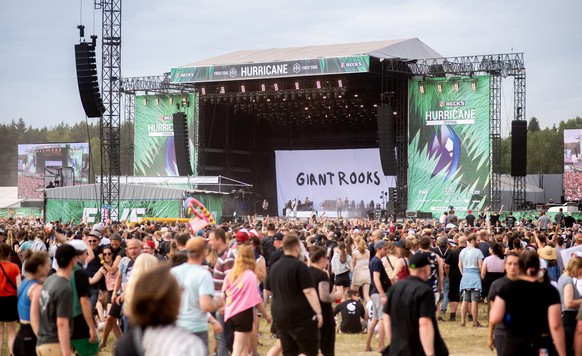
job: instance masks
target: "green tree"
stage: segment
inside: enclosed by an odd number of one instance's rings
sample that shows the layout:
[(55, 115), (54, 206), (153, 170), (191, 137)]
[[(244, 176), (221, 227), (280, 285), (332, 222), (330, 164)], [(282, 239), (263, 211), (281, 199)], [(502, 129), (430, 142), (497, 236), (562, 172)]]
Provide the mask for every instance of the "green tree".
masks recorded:
[(528, 132), (536, 132), (540, 131), (540, 127), (538, 119), (534, 117), (533, 117), (529, 120), (527, 128)]

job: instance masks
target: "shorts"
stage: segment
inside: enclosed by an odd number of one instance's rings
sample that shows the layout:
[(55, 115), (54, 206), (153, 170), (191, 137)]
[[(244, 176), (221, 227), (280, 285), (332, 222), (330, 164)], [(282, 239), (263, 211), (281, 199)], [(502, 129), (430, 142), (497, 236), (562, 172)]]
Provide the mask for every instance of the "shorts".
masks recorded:
[(372, 319), (375, 320), (380, 320), (382, 319), (384, 314), (383, 309), (383, 305), (382, 303), (380, 294), (376, 293), (377, 294), (373, 294), (370, 296), (373, 304), (372, 315)]
[(108, 315), (115, 318), (120, 319), (121, 317), (121, 315), (123, 303), (120, 305), (114, 302), (112, 302), (110, 310)]
[(436, 292), (432, 293), (434, 294), (435, 302), (435, 306), (439, 304), (438, 303), (440, 299), (440, 293)]
[(342, 286), (347, 288), (350, 287), (351, 283), (349, 275), (349, 272), (345, 272), (334, 276), (336, 277), (335, 278), (334, 283), (337, 286)]
[(61, 348), (59, 343), (51, 343), (47, 344), (43, 344), (38, 346), (36, 346), (36, 354), (39, 356), (60, 356), (62, 355)]
[(472, 288), (468, 289), (464, 289), (462, 292), (462, 298), (463, 302), (479, 302), (481, 293), (480, 289)]
[(13, 350), (13, 354), (16, 356), (36, 355), (36, 346), (37, 338), (30, 324), (21, 324), (16, 336), (14, 343)]
[(81, 356), (88, 356), (97, 355), (99, 351), (99, 340), (93, 343), (89, 343), (89, 339), (71, 339), (71, 344), (74, 348), (77, 354)]
[(229, 324), (230, 328), (233, 332), (251, 332), (253, 327), (254, 317), (254, 307), (245, 310), (231, 317), (227, 322)]
[(15, 322), (19, 320), (17, 302), (18, 304), (18, 300), (16, 296), (7, 296), (5, 297), (0, 297), (0, 322)]

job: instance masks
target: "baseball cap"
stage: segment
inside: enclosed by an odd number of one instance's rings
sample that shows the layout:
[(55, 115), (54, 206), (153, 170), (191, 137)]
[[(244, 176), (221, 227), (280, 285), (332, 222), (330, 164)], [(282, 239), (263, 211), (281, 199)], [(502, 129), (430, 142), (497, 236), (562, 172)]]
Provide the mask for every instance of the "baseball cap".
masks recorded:
[(404, 245), (403, 241), (399, 240), (393, 242), (393, 246), (401, 248), (405, 247), (404, 246)]
[(71, 246), (75, 249), (77, 255), (82, 255), (87, 249), (87, 245), (81, 240), (71, 240), (67, 241), (67, 244)]
[(88, 233), (89, 237), (90, 236), (96, 237), (100, 239), (101, 237), (101, 236), (100, 232), (96, 230), (93, 230)]
[(380, 240), (374, 243), (374, 248), (377, 249), (383, 248), (386, 244), (387, 246), (387, 241), (384, 240)]
[[(279, 232), (280, 233), (276, 233), (273, 238), (274, 241), (282, 241), (284, 237), (284, 234)], [(321, 238), (320, 239), (321, 241)]]
[(420, 268), (426, 266), (430, 264), (429, 257), (428, 259), (429, 255), (428, 253), (419, 252), (419, 253), (414, 254), (409, 257), (409, 266), (414, 269), (416, 268)]
[(242, 229), (236, 233), (235, 238), (237, 243), (245, 243), (250, 237), (250, 236), (246, 230), (243, 231)]
[(77, 256), (77, 252), (75, 248), (69, 244), (64, 244), (60, 246), (56, 250), (55, 254), (55, 258), (59, 267), (64, 268), (68, 266), (71, 260)]

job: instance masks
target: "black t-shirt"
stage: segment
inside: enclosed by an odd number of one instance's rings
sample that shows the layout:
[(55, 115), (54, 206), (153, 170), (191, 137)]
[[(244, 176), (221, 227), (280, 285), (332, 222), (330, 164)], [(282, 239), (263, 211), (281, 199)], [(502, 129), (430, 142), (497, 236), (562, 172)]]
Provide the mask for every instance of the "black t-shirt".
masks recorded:
[(478, 246), (482, 253), (484, 258), (489, 256), (490, 254), (489, 249), (491, 245), (490, 243), (485, 241), (486, 242), (480, 242)]
[[(89, 298), (90, 292), (89, 278), (86, 271), (82, 268), (74, 271), (74, 275), (73, 277), (75, 280), (76, 293), (78, 298), (85, 297)], [(86, 322), (82, 313), (79, 315), (74, 317), (73, 322), (73, 328), (71, 336), (71, 339), (78, 339), (89, 338), (90, 334), (88, 326)]]
[(459, 260), (459, 255), (461, 251), (466, 247), (462, 246), (455, 250), (450, 253), (445, 259), (445, 263), (450, 266), (449, 267), (449, 278), (460, 278), (462, 275), (460, 271), (458, 266)]
[(526, 341), (536, 342), (542, 334), (550, 335), (548, 320), (548, 309), (551, 305), (560, 304), (560, 298), (559, 293), (551, 284), (532, 282), (521, 280), (516, 280), (508, 283), (499, 290), (498, 297), (504, 300), (506, 305), (506, 311), (505, 322), (508, 333), (507, 336), (514, 335)]
[(374, 272), (380, 272), (380, 282), (382, 286), (384, 293), (387, 293), (390, 286), (391, 282), (388, 276), (381, 260), (376, 256), (375, 256), (370, 260), (369, 267), (371, 280), (370, 295), (379, 293), (374, 281)]
[[(487, 297), (489, 301), (494, 301), (498, 294), (501, 289), (511, 282), (511, 280), (505, 276), (503, 277), (498, 279), (494, 281), (493, 282), (490, 287), (489, 292)], [(504, 324), (502, 323), (498, 323), (495, 327), (495, 332), (505, 332), (506, 329)]]
[(270, 256), (268, 266), (270, 267), (272, 266), (284, 255), (283, 250), (284, 249), (280, 248), (271, 253)]
[(508, 216), (506, 219), (506, 223), (508, 227), (514, 227), (516, 220), (517, 219), (513, 216)]
[(395, 284), (388, 292), (388, 300), (384, 307), (384, 312), (390, 316), (392, 333), (392, 342), (390, 346), (390, 355), (425, 355), (420, 339), (419, 332), (419, 319), (422, 317), (427, 317), (431, 319), (434, 327), (434, 343), (435, 355), (448, 355), (448, 350), (440, 334), (435, 316), (436, 308), (434, 301), (434, 295), (432, 289), (423, 281), (419, 277), (409, 276), (408, 278)]
[[(332, 286), (330, 280), (327, 274), (323, 271), (317, 268), (313, 267), (309, 267), (310, 272), (317, 292), (319, 297), (319, 282), (327, 282), (328, 286)], [(319, 299), (322, 310), (322, 315), (325, 320), (329, 320), (333, 319), (333, 313), (332, 304), (321, 301), (321, 297)]]
[(362, 326), (361, 319), (365, 319), (365, 311), (364, 307), (361, 302), (349, 299), (337, 305), (334, 311), (334, 316), (341, 312), (341, 321), (340, 328), (341, 332), (346, 333), (362, 333)]
[(469, 214), (465, 217), (466, 223), (467, 221), (468, 226), (473, 227), (475, 222), (476, 218), (473, 214)]
[(272, 306), (271, 310), (273, 318), (274, 324), (283, 324), (287, 326), (300, 324), (311, 320), (315, 317), (314, 313), (303, 292), (306, 288), (316, 288), (308, 268), (303, 262), (292, 256), (285, 255), (279, 259), (279, 261), (270, 267), (265, 283), (265, 289), (272, 291)]
[(566, 216), (562, 219), (564, 220), (564, 225), (568, 228), (572, 228), (573, 225), (575, 221), (575, 218), (571, 216)]
[(490, 216), (490, 223), (492, 227), (495, 227), (497, 223), (499, 220), (499, 215), (496, 213), (495, 213)]

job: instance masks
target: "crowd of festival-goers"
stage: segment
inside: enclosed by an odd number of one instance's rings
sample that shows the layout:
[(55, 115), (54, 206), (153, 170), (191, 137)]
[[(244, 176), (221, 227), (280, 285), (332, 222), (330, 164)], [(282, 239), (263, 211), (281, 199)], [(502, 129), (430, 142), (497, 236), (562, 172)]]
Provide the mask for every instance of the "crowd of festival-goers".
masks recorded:
[[(313, 218), (308, 220), (248, 217), (245, 222), (229, 222), (192, 232), (188, 224), (175, 222), (111, 223), (42, 223), (40, 219), (10, 218), (0, 220), (0, 351), (5, 347), (10, 355), (97, 355), (113, 336), (115, 355), (258, 355), (259, 337), (277, 337), (267, 355), (333, 355), (337, 333), (364, 334), (362, 349), (390, 355), (448, 355), (448, 350), (439, 332), (438, 323), (456, 322), (462, 327), (482, 327), (483, 320), (488, 320), (488, 346), (500, 355), (582, 355), (582, 273), (582, 253), (561, 253), (568, 248), (582, 245), (582, 225), (572, 217), (561, 212), (552, 218), (542, 212), (537, 220), (519, 220), (510, 213), (502, 218), (499, 213), (471, 212), (460, 218), (450, 209), (437, 219), (395, 220)], [(270, 335), (259, 335), (260, 319), (270, 323)], [(485, 303), (488, 316), (479, 318), (479, 303)]]

